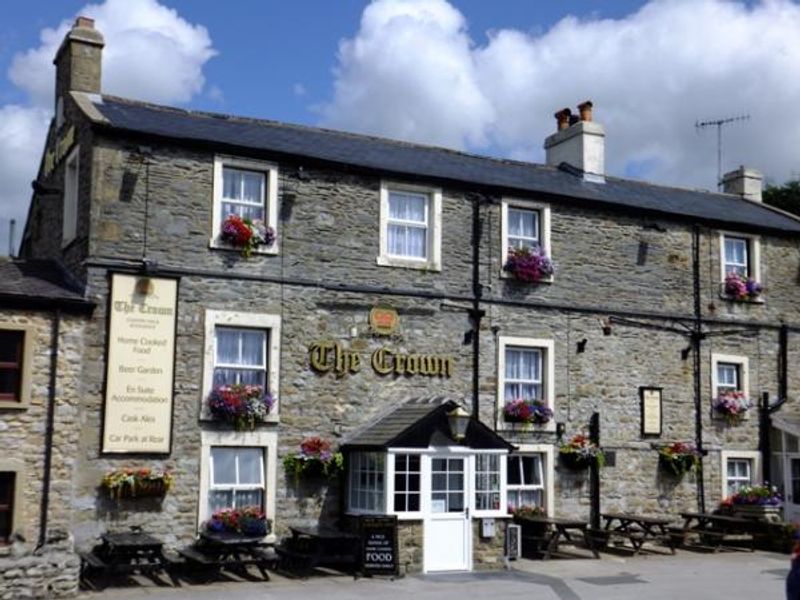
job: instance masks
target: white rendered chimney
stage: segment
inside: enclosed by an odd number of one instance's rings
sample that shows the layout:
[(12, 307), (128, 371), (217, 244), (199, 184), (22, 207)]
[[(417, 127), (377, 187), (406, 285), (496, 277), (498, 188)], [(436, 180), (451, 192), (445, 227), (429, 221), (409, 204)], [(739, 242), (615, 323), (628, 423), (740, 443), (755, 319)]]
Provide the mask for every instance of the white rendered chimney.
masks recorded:
[(590, 182), (605, 183), (604, 170), (604, 128), (599, 124), (592, 121), (592, 104), (590, 100), (578, 105), (580, 116), (571, 114), (570, 110), (565, 108), (555, 114), (558, 125), (558, 131), (545, 139), (544, 147), (546, 151), (546, 165), (557, 166), (562, 163), (566, 163), (583, 172), (583, 179)]
[(737, 169), (727, 173), (722, 177), (723, 190), (725, 193), (738, 195), (750, 200), (760, 202), (762, 201), (762, 188), (763, 176), (760, 171), (741, 166)]

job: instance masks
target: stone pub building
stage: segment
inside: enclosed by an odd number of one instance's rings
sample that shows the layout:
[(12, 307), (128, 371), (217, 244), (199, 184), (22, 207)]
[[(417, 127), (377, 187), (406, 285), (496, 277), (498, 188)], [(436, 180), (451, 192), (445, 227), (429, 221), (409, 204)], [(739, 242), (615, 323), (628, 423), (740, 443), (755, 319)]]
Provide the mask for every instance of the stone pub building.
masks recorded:
[[(102, 532), (140, 525), (174, 547), (191, 542), (216, 509), (256, 505), (265, 511), (277, 538), (293, 524), (340, 523), (361, 514), (397, 515), (402, 569), (429, 571), (501, 568), (509, 507), (537, 505), (551, 515), (589, 518), (589, 478), (559, 461), (559, 446), (583, 432), (596, 412), (607, 465), (599, 474), (602, 509), (668, 515), (714, 505), (739, 485), (769, 479), (787, 492), (786, 517), (793, 515), (800, 462), (797, 406), (800, 311), (800, 220), (761, 203), (761, 175), (744, 167), (725, 176), (725, 194), (672, 188), (604, 175), (604, 131), (585, 102), (577, 115), (560, 111), (557, 131), (546, 139), (547, 165), (486, 158), (434, 147), (270, 121), (194, 112), (102, 95), (102, 37), (90, 19), (79, 18), (56, 55), (56, 103), (20, 251), (0, 283), (0, 435), (5, 451), (0, 469), (0, 571), (18, 563), (49, 553), (49, 526), (69, 532), (76, 548), (91, 547)], [(268, 413), (248, 427), (236, 428), (212, 415), (208, 400), (220, 386), (255, 385), (272, 399)], [(296, 479), (282, 464), (305, 440), (318, 435), (345, 452), (345, 471), (339, 479)], [(119, 468), (169, 470), (175, 481), (163, 498), (112, 500), (100, 485), (105, 475)], [(695, 444), (702, 452), (700, 469), (680, 479), (659, 470), (659, 448), (677, 442)], [(231, 215), (258, 222), (262, 243), (243, 248), (231, 242)], [(751, 405), (734, 423), (714, 407), (719, 397), (735, 393)], [(52, 319), (62, 314), (56, 383), (49, 388)], [(465, 438), (454, 434), (447, 417), (460, 405), (471, 415)], [(508, 407), (515, 403), (538, 407), (542, 422), (521, 422)], [(50, 301), (33, 301), (49, 289)], [(48, 389), (53, 390), (48, 428)]]

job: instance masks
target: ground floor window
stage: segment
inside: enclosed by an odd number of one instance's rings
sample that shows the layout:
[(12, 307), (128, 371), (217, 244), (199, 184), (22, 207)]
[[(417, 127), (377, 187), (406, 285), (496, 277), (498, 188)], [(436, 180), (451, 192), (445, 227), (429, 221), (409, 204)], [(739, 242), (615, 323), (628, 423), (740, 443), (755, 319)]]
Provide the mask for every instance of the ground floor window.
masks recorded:
[(513, 510), (523, 506), (535, 506), (545, 508), (544, 453), (530, 453), (513, 455), (507, 458), (507, 493), (509, 509)]
[(0, 472), (0, 543), (7, 543), (10, 541), (14, 526), (13, 519), (14, 503), (16, 476), (16, 472)]
[(385, 454), (370, 452), (357, 452), (350, 455), (349, 478), (348, 482), (349, 494), (349, 509), (354, 511), (385, 512)]
[(762, 483), (761, 464), (761, 454), (756, 451), (742, 451), (730, 450), (721, 452), (721, 472), (722, 494), (723, 498), (730, 496), (743, 487)]
[(264, 449), (244, 447), (211, 447), (210, 452), (210, 484), (208, 505), (211, 513), (226, 508), (239, 508), (254, 506), (264, 510), (265, 486)]
[(394, 491), (393, 496), (395, 512), (419, 512), (421, 508), (421, 456), (414, 454), (396, 454), (394, 458)]

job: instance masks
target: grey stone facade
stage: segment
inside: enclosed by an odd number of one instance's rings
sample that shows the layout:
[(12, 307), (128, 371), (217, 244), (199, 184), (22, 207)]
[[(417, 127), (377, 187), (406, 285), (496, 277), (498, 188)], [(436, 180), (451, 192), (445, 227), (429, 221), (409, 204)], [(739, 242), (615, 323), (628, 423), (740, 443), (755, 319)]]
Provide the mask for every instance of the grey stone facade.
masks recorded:
[[(779, 396), (779, 329), (800, 323), (797, 274), (800, 260), (796, 238), (765, 231), (759, 234), (764, 302), (733, 302), (720, 295), (720, 229), (664, 213), (621, 211), (570, 199), (426, 180), (413, 174), (381, 173), (264, 152), (241, 151), (243, 157), (273, 161), (278, 166), (278, 254), (243, 257), (235, 250), (210, 248), (215, 153), (236, 154), (227, 148), (128, 134), (99, 126), (71, 95), (65, 95), (65, 118), (76, 127), (80, 158), (78, 238), (62, 251), (58, 238), (61, 211), (58, 196), (36, 195), (22, 246), (25, 257), (58, 258), (81, 279), (97, 309), (82, 329), (74, 380), (65, 387), (64, 421), (57, 451), (71, 468), (63, 471), (61, 518), (84, 548), (105, 531), (139, 524), (160, 535), (171, 547), (192, 541), (205, 516), (199, 515), (203, 433), (221, 428), (204, 418), (202, 380), (207, 309), (280, 316), (279, 422), (258, 427), (278, 436), (275, 522), (279, 536), (291, 524), (335, 521), (343, 505), (337, 485), (296, 485), (278, 463), (310, 434), (338, 440), (407, 398), (434, 394), (472, 399), (473, 349), (465, 340), (473, 298), (473, 202), (479, 201), (478, 282), (482, 291), (477, 396), (480, 418), (514, 444), (542, 444), (558, 450), (556, 433), (503, 423), (498, 396), (498, 340), (505, 335), (553, 341), (555, 422), (564, 423), (568, 436), (585, 430), (592, 412), (599, 412), (603, 447), (616, 453), (616, 463), (601, 472), (601, 508), (668, 515), (697, 508), (697, 482), (693, 475), (676, 482), (658, 471), (656, 445), (696, 439), (694, 379), (687, 326), (694, 320), (692, 231), (699, 229), (700, 318), (707, 335), (701, 342), (701, 421), (706, 455), (703, 469), (706, 503), (712, 507), (722, 496), (722, 450), (755, 451), (759, 446), (758, 412), (733, 428), (712, 414), (711, 354), (743, 355), (749, 361), (749, 397)], [(144, 255), (159, 275), (180, 277), (171, 454), (155, 457), (102, 455), (101, 442), (110, 272), (143, 272)], [(382, 181), (442, 187), (441, 271), (379, 266), (379, 194)], [(502, 274), (501, 201), (507, 197), (546, 203), (551, 211), (550, 243), (557, 270), (552, 282), (528, 285)], [(169, 468), (176, 474), (176, 486), (161, 503), (111, 503), (98, 490), (105, 472), (123, 466)], [(383, 345), (398, 352), (452, 356), (453, 377), (379, 375), (367, 367), (370, 354)], [(556, 515), (589, 516), (588, 478), (555, 465), (549, 489)], [(345, 377), (313, 372), (308, 363), (308, 345), (322, 338), (336, 341), (362, 356), (362, 371)], [(663, 387), (663, 434), (657, 439), (642, 439), (639, 386)], [(422, 567), (422, 524), (410, 520), (401, 524), (402, 564), (413, 570)], [(390, 304), (400, 315), (400, 329), (390, 337), (373, 336), (366, 321), (370, 307)], [(503, 521), (494, 540), (474, 540), (474, 566), (501, 566)], [(798, 365), (800, 341), (795, 329), (789, 333), (789, 365)], [(789, 368), (788, 395), (793, 399), (800, 384), (796, 368)], [(63, 180), (62, 166), (42, 181), (57, 188)], [(619, 318), (606, 336), (600, 323), (611, 316)]]

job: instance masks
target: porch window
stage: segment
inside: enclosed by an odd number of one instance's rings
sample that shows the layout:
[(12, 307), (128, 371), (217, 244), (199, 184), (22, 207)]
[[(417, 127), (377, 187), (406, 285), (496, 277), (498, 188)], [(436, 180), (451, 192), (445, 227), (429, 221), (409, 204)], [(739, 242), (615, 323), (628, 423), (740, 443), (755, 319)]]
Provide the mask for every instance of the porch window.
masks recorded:
[(513, 510), (522, 506), (532, 506), (545, 507), (544, 501), (543, 454), (530, 454), (509, 456), (507, 466), (507, 489), (509, 509)]
[(420, 512), (421, 484), (421, 460), (420, 455), (412, 454), (399, 454), (394, 456), (394, 512)]
[(499, 510), (501, 501), (500, 460), (500, 456), (495, 454), (477, 454), (475, 461), (476, 466), (475, 475), (475, 510)]
[(381, 513), (385, 512), (385, 455), (380, 453), (363, 453), (351, 453), (350, 459), (348, 487), (349, 491), (349, 509), (354, 511), (377, 512)]

